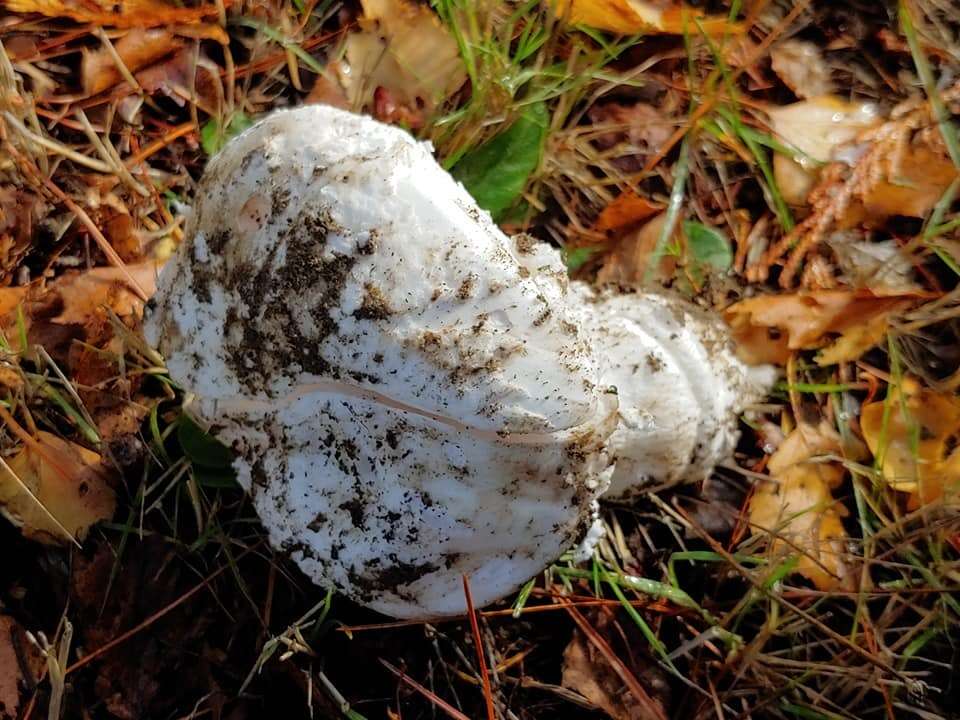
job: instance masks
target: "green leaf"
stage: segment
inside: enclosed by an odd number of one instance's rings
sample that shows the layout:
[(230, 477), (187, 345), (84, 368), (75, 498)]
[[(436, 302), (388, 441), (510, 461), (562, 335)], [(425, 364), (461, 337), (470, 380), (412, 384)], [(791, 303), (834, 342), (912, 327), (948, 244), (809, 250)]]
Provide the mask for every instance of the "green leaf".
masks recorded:
[(715, 229), (694, 221), (688, 221), (683, 224), (684, 233), (686, 237), (688, 249), (695, 262), (718, 271), (724, 271), (731, 267), (733, 260), (733, 255), (729, 241), (723, 233)]
[(539, 164), (545, 139), (549, 125), (549, 114), (545, 104), (541, 102), (532, 105), (506, 130), (482, 145), (466, 153), (452, 168), (451, 174), (464, 185), (481, 207), (489, 211), (495, 220), (499, 220), (521, 195), (529, 177), (536, 169)]
[(562, 253), (562, 257), (569, 271), (575, 271), (584, 265), (597, 252), (602, 248), (590, 246), (583, 247), (575, 248), (568, 250), (564, 249)]
[(227, 470), (231, 468), (233, 457), (231, 450), (203, 430), (185, 412), (180, 418), (177, 430), (179, 441), (184, 453), (194, 466), (198, 466), (211, 470)]
[(202, 149), (209, 155), (214, 155), (231, 139), (248, 128), (253, 124), (253, 120), (243, 112), (234, 112), (222, 128), (218, 118), (212, 118), (203, 125), (200, 132)]

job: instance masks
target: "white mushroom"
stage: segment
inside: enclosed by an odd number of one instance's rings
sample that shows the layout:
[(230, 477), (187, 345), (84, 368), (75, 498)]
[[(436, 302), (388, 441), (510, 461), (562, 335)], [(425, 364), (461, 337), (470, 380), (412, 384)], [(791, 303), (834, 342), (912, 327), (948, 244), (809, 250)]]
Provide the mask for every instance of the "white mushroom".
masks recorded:
[[(189, 410), (236, 453), (235, 467), (276, 547), (286, 550), (312, 579), (396, 618), (460, 614), (466, 609), (461, 578), (467, 574), (477, 606), (502, 598), (588, 535), (599, 495), (609, 486), (613, 459), (606, 440), (624, 460), (617, 478), (644, 480), (702, 475), (729, 447), (741, 367), (702, 345), (717, 321), (676, 320), (672, 303), (642, 296), (596, 299), (580, 285), (569, 286), (556, 252), (524, 240), (515, 246), (431, 156), (430, 149), (399, 129), (326, 106), (274, 113), (235, 139), (210, 164), (199, 190), (187, 241), (164, 270), (146, 322), (147, 337), (165, 355), (171, 376), (195, 396)], [(648, 358), (659, 353), (664, 363), (656, 375)], [(620, 413), (614, 383), (629, 401)], [(701, 436), (717, 427), (721, 439)], [(706, 449), (690, 459), (698, 442)]]
[(145, 330), (164, 355), (172, 378), (196, 395), (191, 411), (237, 453), (236, 467), (241, 484), (249, 490), (274, 546), (288, 551), (309, 576), (385, 613), (400, 617), (458, 614), (465, 608), (461, 576), (467, 573), (478, 606), (505, 596), (576, 543), (589, 529), (597, 496), (609, 485), (610, 461), (603, 447), (616, 422), (616, 394), (600, 385), (597, 358), (579, 334), (575, 313), (515, 259), (506, 239), (465, 190), (436, 164), (428, 148), (401, 130), (324, 106), (275, 113), (238, 137), (211, 161), (200, 187), (187, 242), (163, 272)]

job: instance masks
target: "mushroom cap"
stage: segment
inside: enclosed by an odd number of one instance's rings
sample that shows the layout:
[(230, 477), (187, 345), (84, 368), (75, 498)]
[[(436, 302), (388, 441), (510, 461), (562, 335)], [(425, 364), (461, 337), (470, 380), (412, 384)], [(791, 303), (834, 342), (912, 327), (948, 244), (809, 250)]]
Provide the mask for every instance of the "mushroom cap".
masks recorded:
[(478, 606), (500, 599), (547, 566), (585, 534), (612, 469), (603, 445), (616, 424), (617, 396), (601, 384), (598, 360), (579, 330), (578, 317), (553, 286), (520, 264), (508, 240), (471, 198), (434, 160), (429, 148), (400, 129), (318, 104), (272, 114), (241, 134), (212, 159), (201, 182), (186, 240), (163, 272), (145, 324), (146, 338), (164, 354), (171, 377), (195, 396), (189, 411), (236, 452), (235, 467), (276, 547), (286, 550), (313, 580), (396, 618), (460, 614), (465, 608), (461, 577), (467, 574)]

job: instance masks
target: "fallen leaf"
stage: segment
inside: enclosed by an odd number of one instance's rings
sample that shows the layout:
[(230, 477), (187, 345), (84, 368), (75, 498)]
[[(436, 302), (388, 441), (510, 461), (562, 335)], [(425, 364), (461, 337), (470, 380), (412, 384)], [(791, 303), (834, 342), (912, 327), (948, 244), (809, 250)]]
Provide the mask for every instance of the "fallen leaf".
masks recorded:
[(167, 59), (150, 65), (135, 73), (135, 78), (147, 94), (163, 94), (183, 108), (191, 98), (196, 99), (198, 107), (212, 115), (216, 113), (221, 92), (220, 67), (203, 52), (197, 58), (192, 47), (184, 47)]
[(563, 660), (561, 686), (578, 693), (614, 720), (649, 720), (650, 715), (646, 708), (636, 701), (616, 673), (602, 656), (594, 650), (593, 646), (586, 642), (581, 632), (577, 630), (563, 653)]
[(583, 25), (620, 34), (631, 34), (643, 32), (656, 32), (666, 34), (682, 34), (686, 32), (699, 32), (701, 28), (708, 34), (737, 34), (743, 32), (742, 25), (728, 22), (727, 17), (706, 15), (700, 10), (689, 5), (676, 2), (665, 3), (647, 0), (553, 0), (558, 15), (573, 25)]
[(695, 271), (702, 274), (704, 268), (716, 271), (723, 271), (729, 269), (733, 261), (733, 252), (731, 248), (729, 239), (720, 231), (714, 228), (695, 221), (685, 221), (683, 225), (683, 235), (686, 239), (686, 245), (689, 262)]
[[(17, 306), (23, 303), (28, 339), (32, 322), (38, 317), (61, 326), (73, 325), (86, 326), (106, 319), (104, 308), (108, 308), (122, 318), (137, 315), (142, 311), (142, 302), (128, 284), (126, 276), (119, 268), (110, 267), (67, 273), (51, 281), (42, 288), (36, 286), (9, 288), (0, 288), (0, 329), (9, 338), (15, 338), (19, 331), (17, 324)], [(160, 266), (152, 262), (125, 266), (128, 272), (148, 295), (153, 295)], [(53, 314), (41, 310), (54, 307)]]
[[(597, 280), (600, 284), (640, 285), (644, 284), (651, 258), (655, 251), (666, 220), (666, 213), (661, 213), (647, 222), (638, 229), (624, 237), (607, 255), (598, 273)], [(677, 256), (665, 253), (661, 258), (655, 277), (662, 281), (673, 277), (677, 266)], [(672, 240), (682, 242), (682, 228), (679, 223)]]
[(11, 12), (26, 13), (34, 12), (50, 17), (67, 17), (81, 23), (118, 27), (136, 27), (143, 28), (182, 23), (186, 24), (195, 23), (203, 18), (218, 14), (217, 5), (206, 5), (194, 8), (185, 8), (158, 0), (3, 0), (6, 6)]
[(859, 194), (858, 203), (853, 203), (838, 223), (839, 228), (848, 228), (863, 222), (875, 226), (892, 216), (925, 217), (942, 197), (949, 186), (958, 176), (958, 171), (942, 146), (936, 148), (920, 144), (911, 144), (902, 152), (889, 172), (868, 182)]
[(497, 221), (519, 198), (530, 176), (539, 165), (549, 122), (549, 113), (543, 102), (531, 106), (505, 130), (484, 144), (467, 152), (452, 168), (451, 175), (462, 183), (482, 208), (490, 212)]
[(37, 647), (29, 641), (23, 628), (9, 615), (0, 615), (0, 719), (17, 718), (22, 696), (22, 689), (27, 685), (32, 686), (36, 681), (44, 661)]
[[(889, 316), (913, 304), (917, 295), (876, 295), (868, 291), (846, 290), (823, 290), (780, 295), (765, 295), (740, 301), (725, 310), (724, 317), (732, 332), (738, 355), (746, 362), (753, 364), (770, 363), (784, 365), (792, 351), (826, 348), (817, 361), (822, 365), (855, 360), (882, 338)], [(832, 334), (841, 335), (829, 348)]]
[(201, 128), (201, 146), (208, 155), (215, 155), (231, 139), (253, 125), (253, 120), (241, 111), (236, 111), (222, 124), (218, 118), (210, 118)]
[(882, 460), (881, 471), (883, 478), (891, 488), (910, 495), (910, 507), (915, 508), (960, 491), (960, 399), (953, 395), (941, 394), (922, 386), (913, 379), (907, 379), (898, 387), (892, 387), (886, 400), (866, 404), (862, 407), (860, 422), (865, 441), (873, 454)]
[(377, 88), (385, 88), (389, 95), (389, 102), (421, 117), (442, 102), (463, 85), (467, 77), (457, 42), (429, 6), (405, 0), (362, 0), (363, 14), (359, 21), (362, 30), (348, 34), (345, 43), (344, 63), (340, 64), (340, 81), (344, 88), (350, 105), (356, 108), (374, 109)]
[(637, 102), (629, 105), (617, 102), (596, 103), (589, 109), (588, 116), (597, 133), (592, 136), (592, 141), (600, 150), (608, 150), (624, 142), (630, 146), (624, 149), (635, 154), (647, 154), (658, 151), (665, 145), (678, 125), (678, 120), (674, 116), (676, 100), (674, 95), (666, 94), (662, 103), (655, 107), (647, 103)]
[[(114, 49), (124, 66), (132, 73), (140, 70), (181, 48), (183, 43), (167, 29), (132, 29), (113, 43)], [(94, 51), (84, 51), (81, 63), (81, 74), (83, 90), (86, 95), (96, 94), (111, 87), (120, 81), (123, 77), (113, 53), (106, 46)]]
[(831, 94), (834, 88), (829, 69), (824, 61), (820, 47), (811, 42), (794, 39), (788, 39), (775, 45), (770, 52), (772, 69), (784, 83), (800, 98), (808, 99)]
[(915, 280), (914, 266), (908, 253), (904, 252), (896, 240), (876, 241), (868, 238), (865, 231), (848, 230), (831, 233), (826, 240), (833, 252), (841, 269), (854, 287), (869, 288), (884, 294), (920, 292), (922, 288)]
[(18, 454), (7, 461), (8, 469), (0, 465), (0, 511), (20, 528), (25, 537), (47, 544), (59, 544), (75, 538), (82, 539), (92, 524), (112, 517), (117, 501), (102, 469), (100, 455), (83, 447), (40, 430), (35, 438), (36, 446), (24, 445)]
[(819, 427), (802, 424), (788, 435), (768, 463), (770, 480), (759, 485), (749, 503), (749, 514), (752, 535), (772, 535), (770, 551), (775, 557), (787, 554), (799, 555), (795, 571), (813, 582), (818, 589), (829, 590), (848, 587), (853, 579), (851, 570), (844, 562), (846, 536), (841, 519), (846, 513), (845, 508), (834, 501), (830, 491), (842, 482), (845, 469), (837, 462), (811, 462), (816, 456), (841, 453), (840, 436), (824, 421)]
[(629, 190), (620, 195), (602, 210), (596, 221), (596, 229), (601, 232), (614, 231), (621, 231), (637, 225), (641, 222), (660, 212), (663, 208)]
[(349, 110), (349, 101), (343, 88), (340, 84), (327, 76), (327, 74), (316, 75), (316, 79), (312, 88), (304, 100), (304, 104), (324, 104), (346, 110)]
[(779, 153), (774, 156), (775, 177), (781, 193), (790, 204), (802, 204), (815, 184), (820, 165), (833, 159), (834, 150), (854, 140), (865, 129), (877, 125), (881, 120), (877, 106), (867, 102), (847, 102), (837, 97), (828, 95), (768, 110), (772, 129), (782, 142), (800, 152), (792, 158)]
[(0, 283), (6, 282), (14, 273), (23, 257), (30, 249), (37, 222), (48, 210), (45, 202), (31, 192), (11, 184), (0, 185)]
[[(804, 262), (833, 230), (854, 228), (858, 226), (879, 227), (890, 217), (900, 215), (925, 218), (959, 174), (951, 160), (929, 101), (915, 99), (906, 101), (891, 111), (889, 120), (861, 132), (856, 138), (856, 143), (834, 151), (831, 163), (820, 169), (818, 184), (808, 194), (809, 215), (768, 250), (756, 279), (765, 279), (772, 264), (782, 264), (779, 280), (781, 287), (790, 287), (799, 274)], [(943, 91), (943, 102), (954, 103), (960, 96), (960, 81)]]

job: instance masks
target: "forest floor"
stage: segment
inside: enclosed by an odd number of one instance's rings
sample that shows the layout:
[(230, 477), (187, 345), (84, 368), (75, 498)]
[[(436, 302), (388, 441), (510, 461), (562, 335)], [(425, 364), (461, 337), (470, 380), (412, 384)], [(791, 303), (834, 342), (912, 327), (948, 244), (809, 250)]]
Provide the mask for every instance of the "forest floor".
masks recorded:
[[(670, 0), (432, 0), (215, 0), (0, 0), (0, 507), (0, 637), (0, 718), (585, 718), (950, 718), (960, 714), (960, 144), (960, 5), (954, 0), (739, 0), (682, 6)], [(141, 311), (159, 266), (176, 250), (204, 163), (234, 135), (274, 108), (323, 102), (364, 112), (432, 141), (438, 157), (508, 232), (524, 231), (560, 247), (572, 275), (595, 283), (665, 286), (723, 314), (744, 360), (777, 365), (781, 377), (769, 399), (744, 413), (737, 456), (701, 485), (654, 489), (633, 504), (603, 507), (608, 536), (585, 566), (560, 560), (508, 602), (447, 623), (393, 622), (313, 586), (285, 556), (273, 550), (219, 448), (181, 413), (182, 396), (139, 331)]]

